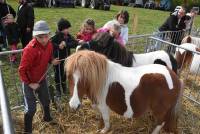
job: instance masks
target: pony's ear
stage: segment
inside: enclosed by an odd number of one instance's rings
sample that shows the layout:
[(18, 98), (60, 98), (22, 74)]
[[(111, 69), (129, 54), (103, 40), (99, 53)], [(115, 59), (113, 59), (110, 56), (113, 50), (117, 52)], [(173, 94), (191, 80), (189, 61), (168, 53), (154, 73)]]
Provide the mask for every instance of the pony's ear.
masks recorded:
[(90, 44), (87, 42), (82, 42), (84, 43), (79, 43), (78, 47), (79, 46), (77, 49), (77, 52), (79, 50), (90, 49)]
[(86, 49), (90, 49), (90, 44), (88, 43), (84, 43), (84, 45), (83, 43), (81, 48)]

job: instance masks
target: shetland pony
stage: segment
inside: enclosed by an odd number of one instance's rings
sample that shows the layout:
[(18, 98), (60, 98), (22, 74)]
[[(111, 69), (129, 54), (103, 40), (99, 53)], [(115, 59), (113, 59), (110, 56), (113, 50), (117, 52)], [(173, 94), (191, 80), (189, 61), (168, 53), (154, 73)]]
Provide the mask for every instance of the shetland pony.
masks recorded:
[(177, 73), (177, 65), (176, 61), (172, 55), (170, 55), (166, 52), (161, 50), (162, 51), (156, 51), (147, 53), (139, 54), (133, 54), (133, 52), (125, 50), (127, 49), (123, 47), (116, 41), (115, 41), (113, 37), (108, 34), (110, 33), (97, 33), (93, 38), (93, 39), (91, 42), (83, 44), (77, 47), (77, 51), (80, 50), (87, 49), (92, 50), (96, 52), (98, 52), (107, 56), (108, 59), (110, 59), (115, 62), (127, 67), (137, 66), (149, 64), (161, 64), (167, 66), (175, 72)]
[(122, 115), (128, 118), (138, 117), (144, 114), (147, 110), (151, 110), (154, 116), (157, 120), (157, 125), (153, 131), (153, 134), (158, 134), (161, 128), (163, 127), (165, 131), (177, 133), (177, 109), (179, 100), (181, 96), (183, 86), (177, 75), (170, 69), (162, 65), (154, 64), (147, 65), (143, 66), (135, 67), (128, 68), (116, 63), (109, 60), (103, 55), (92, 51), (83, 50), (73, 54), (66, 60), (65, 65), (66, 72), (69, 83), (69, 88), (71, 97), (69, 102), (70, 108), (77, 110), (80, 106), (83, 95), (87, 95), (90, 100), (96, 105), (102, 116), (102, 119), (104, 124), (104, 128), (100, 130), (101, 133), (105, 133), (109, 130), (110, 126), (110, 109), (121, 115)]
[[(200, 63), (200, 55), (193, 53), (194, 52), (200, 52), (200, 49), (195, 45), (191, 43), (183, 43), (185, 44), (181, 44), (180, 47), (186, 48), (184, 49), (180, 48), (176, 48), (176, 50), (175, 57), (177, 62), (178, 68), (181, 72), (182, 69), (190, 67), (190, 72), (195, 73), (197, 73), (198, 67)], [(185, 50), (186, 49), (188, 50)]]

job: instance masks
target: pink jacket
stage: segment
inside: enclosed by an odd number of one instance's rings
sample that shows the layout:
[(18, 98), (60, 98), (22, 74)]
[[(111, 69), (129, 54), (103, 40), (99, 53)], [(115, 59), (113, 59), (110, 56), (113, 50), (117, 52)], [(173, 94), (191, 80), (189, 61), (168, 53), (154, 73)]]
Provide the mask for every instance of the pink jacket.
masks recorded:
[(117, 36), (119, 37), (115, 38), (118, 43), (122, 46), (125, 47), (125, 44), (121, 36)]

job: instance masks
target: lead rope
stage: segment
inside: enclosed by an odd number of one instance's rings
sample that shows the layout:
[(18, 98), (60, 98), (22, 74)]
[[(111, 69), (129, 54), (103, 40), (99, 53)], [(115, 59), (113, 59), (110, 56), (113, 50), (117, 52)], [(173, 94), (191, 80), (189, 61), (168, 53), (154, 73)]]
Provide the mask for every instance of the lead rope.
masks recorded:
[[(48, 68), (47, 70), (42, 76), (38, 82), (39, 83), (40, 83), (49, 71), (53, 65), (52, 63)], [(41, 103), (37, 95), (36, 94), (35, 90), (33, 90), (33, 94), (36, 99), (40, 104), (41, 106)], [(60, 62), (66, 60), (68, 58), (63, 58), (65, 59), (61, 59), (59, 60)]]

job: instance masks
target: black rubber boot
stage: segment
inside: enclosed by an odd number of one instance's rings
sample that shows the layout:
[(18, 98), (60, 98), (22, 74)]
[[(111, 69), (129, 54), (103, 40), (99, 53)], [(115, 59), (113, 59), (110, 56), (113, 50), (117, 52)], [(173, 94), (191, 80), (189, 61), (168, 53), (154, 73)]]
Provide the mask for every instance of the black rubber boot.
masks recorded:
[(57, 83), (56, 84), (56, 95), (57, 97), (61, 97), (61, 85)]
[(66, 95), (67, 93), (66, 84), (67, 83), (63, 82), (62, 83), (63, 94)]
[(32, 132), (32, 125), (33, 115), (31, 115), (27, 113), (25, 113), (24, 118), (24, 134), (31, 134)]
[(50, 114), (50, 110), (49, 107), (44, 107), (44, 119), (43, 117), (44, 121), (49, 122), (53, 120)]

